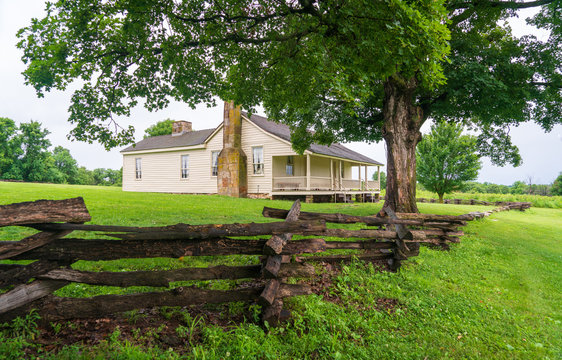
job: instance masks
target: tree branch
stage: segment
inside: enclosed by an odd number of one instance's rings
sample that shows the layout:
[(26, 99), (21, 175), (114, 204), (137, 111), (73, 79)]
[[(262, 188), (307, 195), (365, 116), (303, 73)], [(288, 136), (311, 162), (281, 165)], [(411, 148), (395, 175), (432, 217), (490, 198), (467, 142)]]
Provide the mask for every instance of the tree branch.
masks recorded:
[(448, 8), (450, 10), (465, 9), (471, 8), (477, 6), (482, 6), (495, 7), (505, 9), (521, 9), (541, 6), (549, 4), (559, 0), (539, 0), (526, 2), (506, 1), (479, 0), (478, 0), (477, 0), (454, 4)]
[[(532, 81), (531, 84), (537, 86), (553, 86), (554, 84), (555, 83), (549, 82), (542, 82)], [(559, 88), (562, 88), (562, 85), (558, 85)]]
[(294, 14), (306, 14), (304, 13), (314, 14), (307, 9), (308, 8), (296, 9), (288, 6), (288, 11), (284, 12), (274, 13), (268, 15), (258, 16), (239, 15), (231, 16), (227, 14), (218, 14), (206, 17), (191, 18), (172, 13), (172, 16), (177, 19), (185, 22), (194, 23), (204, 23), (217, 21), (217, 20), (229, 22), (233, 22), (241, 20), (252, 21), (256, 23), (262, 22), (279, 17), (283, 17)]

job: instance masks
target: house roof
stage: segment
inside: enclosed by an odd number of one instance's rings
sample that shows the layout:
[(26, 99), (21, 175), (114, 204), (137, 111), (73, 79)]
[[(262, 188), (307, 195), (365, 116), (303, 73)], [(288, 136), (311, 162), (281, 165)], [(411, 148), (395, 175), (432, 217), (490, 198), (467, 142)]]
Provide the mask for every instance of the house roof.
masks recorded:
[[(364, 163), (383, 165), (383, 164), (359, 153), (347, 148), (339, 143), (334, 143), (328, 146), (327, 145), (311, 144), (308, 150), (315, 154), (319, 154), (352, 160)], [(287, 141), (291, 142), (291, 136), (290, 129), (287, 125), (271, 121), (264, 117), (257, 115), (248, 116), (247, 112), (242, 112), (242, 115), (248, 119), (253, 123), (265, 131)]]
[(214, 129), (204, 129), (206, 130), (193, 131), (187, 132), (181, 135), (171, 136), (173, 135), (164, 135), (146, 138), (137, 143), (122, 150), (121, 153), (134, 151), (158, 149), (169, 148), (192, 146), (203, 144), (208, 137), (216, 130)]
[[(165, 135), (146, 138), (137, 143), (122, 150), (121, 153), (145, 150), (172, 148), (200, 145), (204, 143), (216, 130), (222, 126), (222, 123), (218, 128), (187, 132), (181, 135), (174, 136), (170, 135)], [(324, 145), (313, 144), (307, 149), (313, 153), (351, 160), (363, 163), (378, 165), (383, 165), (383, 164), (359, 153), (349, 149), (339, 143), (335, 143), (328, 146)], [(266, 132), (271, 134), (284, 140), (290, 142), (290, 129), (287, 125), (271, 121), (264, 117), (255, 114), (250, 116), (246, 112), (242, 112), (242, 116)]]

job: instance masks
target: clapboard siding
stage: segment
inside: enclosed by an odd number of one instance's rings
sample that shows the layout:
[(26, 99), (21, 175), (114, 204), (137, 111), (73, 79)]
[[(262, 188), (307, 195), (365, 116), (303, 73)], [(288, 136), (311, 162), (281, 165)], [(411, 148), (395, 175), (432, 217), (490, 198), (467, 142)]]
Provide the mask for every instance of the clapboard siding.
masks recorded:
[[(208, 141), (204, 149), (137, 154), (123, 154), (123, 191), (131, 191), (190, 193), (217, 193), (217, 178), (211, 176), (211, 152), (222, 149), (222, 128)], [(273, 167), (272, 156), (281, 156), (296, 155), (290, 145), (264, 132), (244, 118), (242, 124), (242, 149), (248, 158), (248, 193), (270, 193), (272, 189), (272, 171)], [(264, 175), (253, 175), (253, 169), (252, 146), (264, 146)], [(181, 155), (189, 155), (189, 179), (180, 179)], [(135, 158), (142, 158), (142, 180), (135, 180)], [(305, 161), (304, 158), (299, 160), (299, 173)], [(281, 170), (284, 171), (284, 163)]]
[[(139, 154), (123, 153), (123, 191), (189, 193), (206, 193), (213, 194), (217, 193), (217, 177), (212, 177), (212, 151), (221, 151), (223, 144), (223, 132), (222, 128), (203, 144), (194, 149), (190, 149), (167, 151), (154, 150)], [(262, 130), (242, 116), (242, 149), (247, 157), (248, 193), (271, 193), (272, 189), (273, 176), (280, 177), (288, 176), (284, 173), (288, 156), (294, 156), (294, 176), (306, 176), (306, 155), (297, 155), (290, 144)], [(330, 177), (330, 159), (320, 156), (310, 155), (311, 163), (311, 176)], [(253, 146), (262, 146), (264, 157), (264, 175), (253, 175)], [(181, 155), (189, 155), (189, 179), (181, 179)], [(142, 164), (142, 179), (135, 180), (135, 158), (141, 158)], [(344, 179), (352, 179), (351, 169), (352, 163), (342, 160), (342, 167), (344, 171)], [(338, 179), (339, 164), (340, 160), (334, 160), (334, 178)]]
[[(248, 164), (248, 193), (270, 193), (272, 189), (273, 163), (272, 156), (281, 156), (296, 155), (290, 145), (273, 136), (269, 135), (247, 120), (242, 117), (242, 149), (247, 156)], [(263, 146), (264, 158), (264, 175), (253, 175), (253, 163), (252, 146)]]
[[(211, 162), (210, 151), (203, 149), (196, 150), (150, 153), (134, 155), (124, 155), (123, 172), (123, 191), (130, 191), (163, 192), (186, 193), (217, 193), (217, 187), (216, 180), (211, 182)], [(181, 155), (189, 155), (189, 177), (186, 179), (181, 179)], [(141, 158), (142, 164), (142, 179), (139, 180), (135, 179), (135, 158)]]

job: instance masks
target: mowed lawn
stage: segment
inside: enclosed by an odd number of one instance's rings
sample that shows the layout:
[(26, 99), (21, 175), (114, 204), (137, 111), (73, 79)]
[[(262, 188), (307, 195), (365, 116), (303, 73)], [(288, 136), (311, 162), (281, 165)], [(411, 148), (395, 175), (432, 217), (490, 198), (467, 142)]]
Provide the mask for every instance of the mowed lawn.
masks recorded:
[[(464, 229), (466, 235), (447, 252), (422, 247), (420, 255), (407, 261), (398, 273), (380, 272), (359, 261), (344, 267), (328, 289), (338, 301), (327, 301), (317, 294), (292, 299), (287, 303), (293, 313), (293, 320), (283, 328), (264, 330), (251, 319), (227, 329), (200, 322), (195, 325), (202, 336), (182, 356), (211, 359), (239, 358), (290, 359), (296, 358), (365, 359), (489, 359), (562, 359), (562, 209), (532, 208), (524, 213), (516, 211), (497, 213), (488, 218), (471, 222)], [(272, 221), (261, 216), (263, 206), (289, 208), (292, 202), (227, 198), (220, 196), (126, 193), (117, 188), (11, 183), (0, 182), (0, 204), (43, 199), (59, 199), (82, 196), (92, 216), (92, 223), (137, 226), (167, 225), (181, 222), (192, 224)], [(152, 346), (150, 341), (120, 338), (118, 330), (96, 347), (70, 346), (56, 354), (42, 353), (40, 357), (77, 358), (178, 358), (177, 354), (165, 347)], [(177, 259), (123, 260), (100, 265), (82, 262), (76, 268), (108, 270), (181, 267), (187, 264)], [(358, 215), (373, 215), (383, 204), (303, 204), (303, 211), (341, 212)], [(0, 336), (0, 358), (19, 358), (25, 341), (33, 345), (33, 340), (18, 337), (6, 326)], [(420, 212), (444, 214), (464, 214), (484, 207), (455, 205), (419, 204)], [(105, 288), (73, 285), (59, 291), (60, 296), (89, 296), (113, 291)], [(2, 240), (16, 240), (26, 233), (18, 228), (5, 228), (0, 233)], [(229, 262), (255, 262), (256, 258), (238, 259)], [(219, 259), (205, 259), (200, 262), (221, 263)], [(391, 302), (392, 307), (378, 305)]]

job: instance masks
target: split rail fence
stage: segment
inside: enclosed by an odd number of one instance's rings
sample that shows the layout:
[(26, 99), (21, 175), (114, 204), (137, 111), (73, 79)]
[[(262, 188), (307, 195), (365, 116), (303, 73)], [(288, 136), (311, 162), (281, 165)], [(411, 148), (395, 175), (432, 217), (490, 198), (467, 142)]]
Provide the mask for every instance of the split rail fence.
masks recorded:
[[(529, 202), (510, 202), (502, 201), (490, 202), (481, 200), (471, 199), (443, 199), (443, 204), (451, 204), (474, 205), (497, 206), (502, 207), (506, 207), (505, 211), (506, 210), (519, 210), (523, 211), (531, 207), (532, 204)], [(416, 201), (422, 203), (437, 203), (440, 201), (438, 199), (430, 198), (417, 198)]]
[[(179, 224), (161, 227), (136, 227), (86, 224), (91, 218), (82, 198), (63, 200), (44, 200), (0, 206), (0, 226), (26, 226), (40, 231), (19, 241), (0, 241), (0, 260), (34, 261), (26, 264), (0, 262), (0, 323), (25, 314), (35, 308), (44, 321), (51, 321), (75, 318), (94, 318), (131, 310), (163, 306), (184, 306), (208, 303), (220, 303), (244, 301), (259, 303), (262, 307), (262, 320), (274, 324), (290, 315), (283, 308), (283, 298), (311, 294), (311, 288), (305, 284), (289, 284), (287, 278), (312, 278), (316, 269), (309, 263), (349, 261), (354, 258), (385, 264), (391, 270), (396, 270), (404, 259), (418, 255), (420, 243), (447, 247), (450, 242), (458, 242), (463, 232), (458, 229), (475, 217), (469, 214), (459, 216), (395, 213), (389, 209), (383, 209), (387, 216), (379, 217), (301, 212), (299, 200), (295, 202), (290, 210), (264, 208), (263, 215), (269, 218), (285, 219), (281, 222), (195, 225)], [(71, 265), (79, 260), (96, 261), (138, 258), (204, 256), (221, 256), (225, 255), (261, 255), (261, 264), (241, 266), (216, 266), (205, 268), (186, 268), (164, 271), (90, 272), (72, 269)], [(86, 298), (57, 297), (52, 293), (71, 283), (79, 283), (120, 287), (143, 286), (169, 289), (167, 290), (121, 295), (103, 295)], [(190, 286), (173, 287), (173, 282), (211, 280), (217, 279), (253, 279), (232, 290), (213, 290)], [(344, 224), (361, 223), (367, 228), (354, 230), (327, 227), (326, 223)], [(94, 232), (101, 238), (91, 239), (67, 237), (74, 231)], [(355, 250), (360, 253), (332, 254), (336, 249)]]

